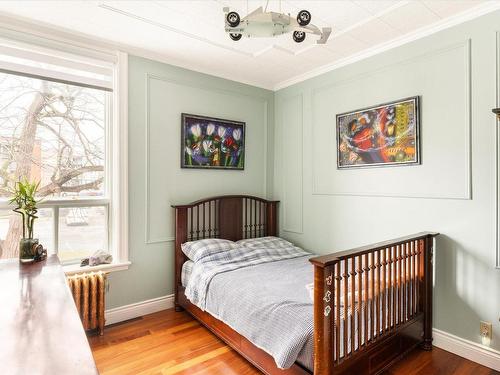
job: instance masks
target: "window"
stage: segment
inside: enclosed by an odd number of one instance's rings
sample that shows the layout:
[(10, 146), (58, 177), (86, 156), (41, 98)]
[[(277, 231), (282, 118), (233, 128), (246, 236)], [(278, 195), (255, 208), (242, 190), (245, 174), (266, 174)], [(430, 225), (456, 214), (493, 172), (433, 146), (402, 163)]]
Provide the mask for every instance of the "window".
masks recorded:
[(119, 248), (122, 242), (112, 238), (121, 219), (115, 215), (119, 212), (120, 190), (112, 186), (112, 181), (120, 182), (119, 169), (121, 149), (115, 133), (119, 131), (118, 118), (113, 107), (117, 102), (112, 84), (116, 66), (108, 62), (97, 62), (44, 49), (16, 44), (0, 51), (0, 258), (12, 258), (18, 256), (18, 245), (21, 234), (20, 217), (12, 211), (8, 204), (9, 191), (18, 180), (25, 179), (40, 182), (39, 196), (42, 200), (35, 226), (35, 235), (50, 253), (56, 253), (64, 264), (76, 263), (98, 250), (112, 253), (116, 261), (124, 261), (123, 252)]

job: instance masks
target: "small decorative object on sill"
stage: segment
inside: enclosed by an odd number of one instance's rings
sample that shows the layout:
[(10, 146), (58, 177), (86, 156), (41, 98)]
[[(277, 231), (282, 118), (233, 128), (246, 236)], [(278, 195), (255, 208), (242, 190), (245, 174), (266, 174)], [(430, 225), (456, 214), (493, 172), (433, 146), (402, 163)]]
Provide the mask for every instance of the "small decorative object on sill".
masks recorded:
[(112, 263), (113, 259), (112, 255), (109, 254), (101, 250), (98, 250), (88, 258), (86, 258), (82, 259), (80, 267), (87, 266), (96, 266), (102, 264), (108, 264)]
[(500, 120), (500, 108), (496, 108), (491, 111), (496, 115), (498, 120)]
[(35, 262), (39, 262), (45, 260), (47, 257), (47, 250), (43, 248), (44, 247), (40, 244), (38, 244), (35, 248), (34, 252), (35, 252), (34, 260)]
[(37, 217), (36, 215), (38, 211), (37, 206), (38, 202), (35, 197), (39, 187), (39, 183), (30, 182), (26, 180), (17, 182), (11, 192), (12, 193), (12, 197), (9, 202), (11, 204), (15, 204), (16, 206), (13, 211), (20, 214), (22, 218), (22, 238), (20, 239), (19, 250), (19, 259), (21, 263), (33, 262), (37, 254), (39, 243), (38, 239), (33, 238), (33, 234), (34, 222)]

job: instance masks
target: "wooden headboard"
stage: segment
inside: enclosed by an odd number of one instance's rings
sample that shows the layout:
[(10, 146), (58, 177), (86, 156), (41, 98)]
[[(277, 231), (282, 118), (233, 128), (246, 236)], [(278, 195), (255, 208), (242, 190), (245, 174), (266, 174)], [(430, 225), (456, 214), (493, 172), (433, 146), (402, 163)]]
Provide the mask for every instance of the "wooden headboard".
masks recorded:
[(184, 242), (209, 238), (220, 238), (235, 241), (242, 239), (277, 235), (278, 222), (277, 213), (277, 205), (280, 201), (272, 201), (253, 196), (243, 195), (227, 195), (202, 199), (189, 204), (172, 206), (175, 210), (175, 277), (176, 299), (178, 290), (181, 286), (181, 273), (183, 264), (188, 260), (180, 248)]

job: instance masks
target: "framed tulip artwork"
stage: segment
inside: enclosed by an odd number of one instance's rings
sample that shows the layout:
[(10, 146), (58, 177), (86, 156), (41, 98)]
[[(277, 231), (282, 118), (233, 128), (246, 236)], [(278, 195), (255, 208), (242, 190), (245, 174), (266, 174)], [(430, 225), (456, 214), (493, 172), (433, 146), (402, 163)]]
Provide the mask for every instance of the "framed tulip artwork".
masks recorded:
[(224, 169), (243, 170), (245, 159), (245, 123), (237, 121), (228, 120), (182, 113), (181, 148), (181, 168)]
[(413, 97), (341, 114), (336, 116), (337, 130), (337, 165), (338, 169), (350, 168), (420, 164), (420, 149), (419, 130), (420, 126), (419, 105), (419, 96)]

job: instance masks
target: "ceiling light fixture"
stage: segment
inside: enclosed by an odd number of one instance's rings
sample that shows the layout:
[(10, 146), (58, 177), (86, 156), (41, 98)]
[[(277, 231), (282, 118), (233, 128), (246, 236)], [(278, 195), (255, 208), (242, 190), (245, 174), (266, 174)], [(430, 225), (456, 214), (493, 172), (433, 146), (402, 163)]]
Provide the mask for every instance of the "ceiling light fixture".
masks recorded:
[[(304, 41), (307, 34), (319, 35), (321, 37), (317, 40), (317, 44), (325, 44), (330, 36), (332, 29), (328, 27), (321, 29), (310, 23), (311, 19), (311, 13), (306, 10), (301, 10), (295, 18), (289, 14), (267, 11), (267, 1), (265, 9), (261, 6), (242, 19), (236, 11), (230, 11), (230, 7), (224, 7), (223, 10), (225, 14), (225, 30), (233, 41), (239, 41), (243, 36), (250, 37), (273, 37), (287, 33), (291, 33), (295, 42), (300, 43)], [(281, 0), (280, 2), (280, 12), (281, 10)]]

